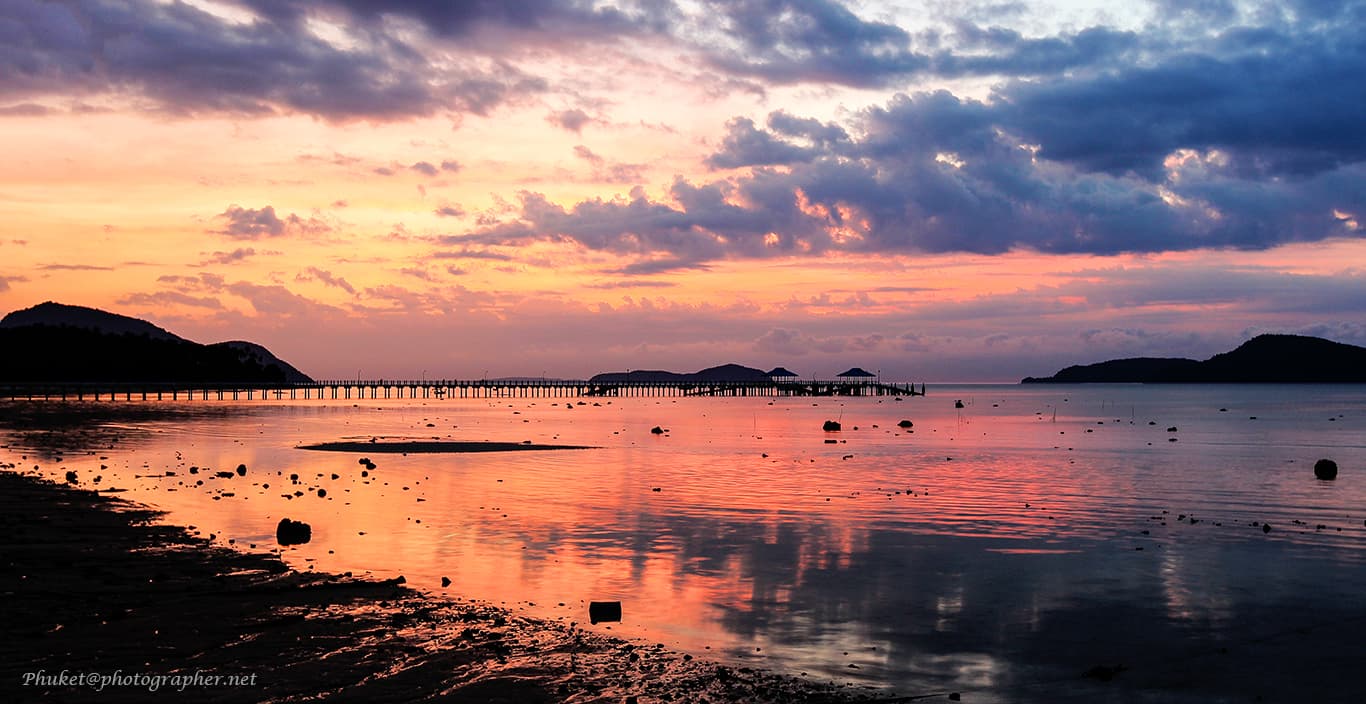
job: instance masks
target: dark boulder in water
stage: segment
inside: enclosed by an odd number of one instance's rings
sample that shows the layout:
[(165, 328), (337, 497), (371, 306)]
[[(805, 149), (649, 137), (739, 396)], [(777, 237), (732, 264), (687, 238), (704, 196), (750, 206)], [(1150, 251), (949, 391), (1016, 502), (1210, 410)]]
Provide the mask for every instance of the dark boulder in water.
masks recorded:
[(823, 430), (827, 432), (835, 432), (841, 430), (841, 425), (838, 421), (826, 420), (823, 425)]
[(589, 609), (590, 621), (593, 625), (602, 622), (620, 622), (622, 619), (622, 611), (621, 602), (617, 601), (609, 602), (590, 602)]
[(246, 472), (247, 472), (247, 468), (245, 464), (239, 464), (236, 469), (237, 476), (245, 476)]
[(965, 407), (962, 401), (960, 400), (956, 400), (955, 403), (955, 408), (958, 409), (962, 409)]
[(659, 426), (654, 426), (650, 431), (652, 434), (661, 435), (667, 432)]
[(903, 428), (909, 428), (913, 427), (912, 421), (908, 420), (902, 420), (898, 423), (898, 427)]
[(1331, 480), (1335, 479), (1338, 473), (1338, 467), (1335, 461), (1328, 459), (1319, 459), (1314, 466), (1314, 473), (1316, 477), (1321, 480)]
[(311, 541), (311, 526), (301, 521), (296, 521), (283, 517), (277, 526), (277, 541), (280, 545), (285, 546), (300, 544), (305, 544)]

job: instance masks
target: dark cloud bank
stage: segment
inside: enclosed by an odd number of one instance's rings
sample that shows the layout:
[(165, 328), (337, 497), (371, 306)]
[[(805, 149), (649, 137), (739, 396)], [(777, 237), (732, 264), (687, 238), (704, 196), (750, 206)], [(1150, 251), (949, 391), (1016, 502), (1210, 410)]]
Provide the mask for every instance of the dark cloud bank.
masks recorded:
[[(710, 182), (676, 179), (663, 199), (636, 188), (628, 196), (561, 207), (534, 193), (523, 194), (519, 217), (467, 233), (467, 243), (513, 244), (534, 239), (572, 240), (587, 248), (640, 257), (630, 272), (699, 266), (707, 261), (828, 252), (1001, 252), (1018, 249), (1057, 253), (1153, 252), (1199, 248), (1268, 248), (1282, 243), (1362, 236), (1356, 224), (1366, 210), (1366, 90), (1359, 76), (1366, 75), (1366, 7), (1361, 3), (1294, 3), (1243, 8), (1227, 3), (1161, 6), (1169, 20), (1132, 33), (1099, 26), (1040, 38), (959, 17), (921, 34), (860, 16), (834, 0), (707, 2), (701, 14), (666, 2), (626, 2), (614, 8), (573, 0), (497, 3), (241, 0), (255, 18), (236, 24), (187, 5), (135, 0), (76, 0), (64, 3), (11, 0), (0, 9), (0, 98), (20, 113), (42, 96), (133, 95), (169, 112), (300, 113), (331, 119), (402, 119), (445, 112), (485, 114), (504, 103), (554, 88), (515, 63), (518, 47), (542, 46), (565, 52), (629, 37), (688, 47), (714, 70), (767, 84), (832, 84), (893, 89), (914, 80), (982, 76), (998, 82), (981, 102), (945, 92), (900, 93), (838, 125), (778, 111), (761, 122), (738, 116), (707, 163), (721, 172)], [(311, 227), (260, 209), (224, 212), (222, 234), (250, 240)], [(306, 30), (307, 17), (323, 17), (348, 27), (355, 47), (341, 49)], [(585, 115), (568, 111), (555, 118), (567, 129), (581, 129)], [(423, 161), (410, 168), (434, 176), (439, 167)], [(622, 164), (613, 181), (636, 175)]]
[(896, 95), (884, 104), (866, 108), (847, 124), (825, 123), (777, 111), (761, 126), (748, 118), (735, 118), (709, 164), (732, 174), (703, 184), (676, 179), (666, 199), (651, 200), (638, 190), (625, 199), (587, 201), (563, 209), (532, 193), (524, 194), (519, 220), (471, 233), (471, 241), (509, 243), (538, 236), (571, 238), (590, 248), (627, 253), (668, 253), (681, 263), (835, 250), (859, 252), (1002, 252), (1019, 248), (1054, 253), (1155, 252), (1209, 247), (1259, 249), (1291, 242), (1362, 236), (1356, 222), (1366, 208), (1366, 131), (1358, 117), (1366, 112), (1366, 93), (1352, 77), (1366, 72), (1366, 44), (1352, 24), (1337, 29), (1225, 32), (1204, 51), (1184, 50), (1151, 62), (1047, 80), (1005, 80), (982, 102), (940, 91)]

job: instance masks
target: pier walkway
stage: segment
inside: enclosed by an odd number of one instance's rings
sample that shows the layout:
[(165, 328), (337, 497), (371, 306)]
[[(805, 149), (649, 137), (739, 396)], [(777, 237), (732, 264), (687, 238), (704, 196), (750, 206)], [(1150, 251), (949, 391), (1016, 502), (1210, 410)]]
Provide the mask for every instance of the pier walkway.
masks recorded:
[(352, 380), (321, 380), (310, 383), (272, 383), (78, 382), (0, 382), (0, 399), (43, 400), (243, 400), (525, 398), (662, 397), (702, 396), (924, 396), (925, 384), (886, 383), (871, 380), (736, 382), (684, 382), (552, 380), (536, 379), (500, 380)]

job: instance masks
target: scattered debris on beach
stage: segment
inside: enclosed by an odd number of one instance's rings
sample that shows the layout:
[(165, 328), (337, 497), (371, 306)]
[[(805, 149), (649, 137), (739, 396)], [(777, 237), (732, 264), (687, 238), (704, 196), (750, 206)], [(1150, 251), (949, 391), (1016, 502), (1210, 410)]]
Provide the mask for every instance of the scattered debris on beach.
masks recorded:
[[(380, 580), (291, 570), (274, 555), (240, 552), (193, 535), (184, 528), (153, 523), (158, 512), (85, 490), (63, 487), (38, 477), (0, 471), (0, 507), (9, 539), (0, 549), (0, 560), (13, 567), (0, 585), (8, 595), (2, 608), (8, 637), (0, 650), (12, 671), (142, 672), (172, 676), (206, 672), (255, 675), (253, 686), (213, 688), (199, 694), (220, 702), (302, 701), (342, 692), (358, 700), (417, 701), (582, 702), (665, 701), (754, 702), (758, 704), (826, 704), (875, 700), (879, 692), (710, 662), (654, 645), (638, 644), (583, 630), (576, 622), (535, 620), (483, 602), (437, 599), (405, 587), (403, 576)], [(67, 701), (122, 701), (113, 690), (72, 687), (30, 692)], [(602, 602), (589, 609), (595, 621), (620, 621), (620, 602)]]

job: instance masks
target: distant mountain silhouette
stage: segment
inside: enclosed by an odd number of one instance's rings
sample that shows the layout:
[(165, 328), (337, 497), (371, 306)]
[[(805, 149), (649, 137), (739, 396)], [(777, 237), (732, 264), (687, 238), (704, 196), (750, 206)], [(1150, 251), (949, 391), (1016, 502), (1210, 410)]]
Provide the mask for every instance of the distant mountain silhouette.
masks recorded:
[(48, 301), (29, 308), (11, 312), (0, 320), (0, 329), (33, 326), (69, 327), (92, 330), (111, 335), (143, 335), (155, 340), (186, 341), (162, 328), (143, 320), (88, 307), (69, 305)]
[(763, 382), (771, 380), (767, 373), (759, 369), (751, 368), (736, 364), (727, 364), (709, 368), (693, 373), (679, 373), (657, 370), (633, 370), (629, 372), (614, 372), (598, 374), (589, 379), (591, 383), (622, 383), (628, 381), (642, 383), (706, 383), (729, 382)]
[(0, 381), (19, 382), (51, 381), (92, 382), (308, 382), (312, 379), (254, 342), (234, 341), (204, 345), (181, 338), (149, 322), (92, 308), (49, 302), (8, 314), (0, 322)]
[(1203, 361), (1180, 358), (1131, 358), (1068, 367), (1047, 378), (1026, 377), (1021, 383), (1366, 383), (1366, 348), (1305, 336), (1268, 334), (1255, 337), (1234, 350), (1216, 355)]
[(288, 363), (276, 356), (263, 346), (252, 342), (235, 340), (216, 343), (207, 347), (212, 348), (223, 347), (237, 352), (238, 361), (249, 366), (258, 366), (264, 369), (277, 367), (284, 372), (284, 381), (292, 383), (313, 383), (312, 379)]

